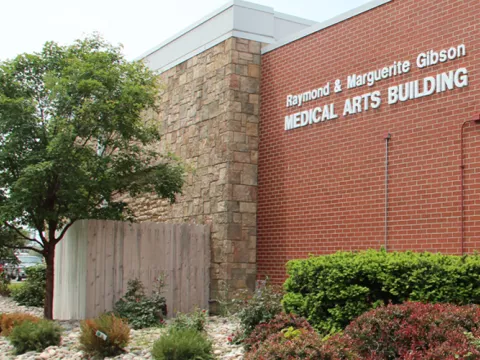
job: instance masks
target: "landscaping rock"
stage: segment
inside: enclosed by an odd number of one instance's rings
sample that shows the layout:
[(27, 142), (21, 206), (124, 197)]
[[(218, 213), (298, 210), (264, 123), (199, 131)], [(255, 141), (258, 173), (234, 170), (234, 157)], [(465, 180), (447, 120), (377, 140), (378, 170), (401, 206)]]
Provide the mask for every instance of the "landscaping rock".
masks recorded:
[[(80, 350), (78, 340), (80, 333), (80, 325), (79, 321), (56, 321), (63, 327), (64, 331), (60, 346), (53, 346), (46, 349), (42, 353), (34, 352), (30, 352), (20, 355), (13, 355), (14, 348), (5, 337), (0, 337), (0, 359), (9, 360), (58, 360), (62, 359), (77, 360), (86, 360), (90, 358), (84, 352)], [(239, 360), (243, 359), (243, 347), (239, 345), (233, 345), (229, 343), (228, 339), (238, 328), (238, 322), (233, 318), (228, 319), (219, 317), (211, 316), (206, 326), (206, 331), (213, 343), (214, 353), (218, 360)], [(124, 354), (111, 358), (104, 358), (115, 360), (140, 360), (152, 358), (150, 351), (154, 341), (158, 339), (164, 332), (165, 328), (147, 328), (149, 329), (131, 330), (131, 341)], [(0, 296), (0, 313), (8, 313), (19, 312), (28, 313), (36, 316), (43, 317), (43, 309), (39, 308), (20, 306), (9, 298)]]

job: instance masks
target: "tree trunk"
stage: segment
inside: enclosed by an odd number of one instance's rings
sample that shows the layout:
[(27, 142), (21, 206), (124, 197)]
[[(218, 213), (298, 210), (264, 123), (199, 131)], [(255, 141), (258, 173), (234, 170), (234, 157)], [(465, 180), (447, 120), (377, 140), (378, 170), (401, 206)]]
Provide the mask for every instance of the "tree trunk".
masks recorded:
[(51, 320), (53, 319), (53, 309), (54, 277), (54, 267), (55, 249), (55, 245), (49, 244), (48, 250), (46, 254), (46, 292), (44, 308), (44, 318)]

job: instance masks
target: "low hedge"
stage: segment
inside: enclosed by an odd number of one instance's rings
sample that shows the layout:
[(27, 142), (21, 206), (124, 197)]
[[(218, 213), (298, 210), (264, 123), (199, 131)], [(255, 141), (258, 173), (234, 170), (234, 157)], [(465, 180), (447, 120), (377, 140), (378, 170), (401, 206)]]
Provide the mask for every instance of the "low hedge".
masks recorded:
[(287, 265), (287, 272), (289, 276), (284, 285), (286, 293), (283, 299), (283, 305), (286, 312), (292, 312), (304, 317), (318, 330), (325, 334), (339, 332), (356, 317), (373, 308), (391, 303), (398, 304), (407, 301), (415, 301), (437, 303), (451, 303), (460, 305), (480, 303), (480, 255), (458, 256), (427, 253), (399, 252), (390, 252), (370, 250), (360, 252), (339, 252), (331, 255), (312, 257), (307, 259), (290, 261)]

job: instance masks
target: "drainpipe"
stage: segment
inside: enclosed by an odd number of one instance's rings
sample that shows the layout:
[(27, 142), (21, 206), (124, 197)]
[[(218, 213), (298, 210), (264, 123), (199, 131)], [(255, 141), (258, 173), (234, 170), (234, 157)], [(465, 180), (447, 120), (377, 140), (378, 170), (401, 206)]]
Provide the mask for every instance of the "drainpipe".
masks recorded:
[(389, 165), (389, 142), (391, 138), (391, 134), (387, 132), (384, 136), (385, 144), (385, 206), (384, 213), (385, 211), (384, 220), (384, 247), (385, 251), (388, 251), (388, 197), (389, 175), (389, 171), (388, 173)]
[(464, 171), (465, 167), (464, 162), (464, 138), (463, 134), (465, 125), (471, 123), (475, 123), (480, 124), (480, 114), (471, 119), (464, 121), (461, 127), (460, 135), (461, 141), (460, 147), (461, 146), (460, 168), (461, 170), (461, 254), (463, 255), (465, 254), (464, 235), (464, 213), (465, 209), (464, 204)]

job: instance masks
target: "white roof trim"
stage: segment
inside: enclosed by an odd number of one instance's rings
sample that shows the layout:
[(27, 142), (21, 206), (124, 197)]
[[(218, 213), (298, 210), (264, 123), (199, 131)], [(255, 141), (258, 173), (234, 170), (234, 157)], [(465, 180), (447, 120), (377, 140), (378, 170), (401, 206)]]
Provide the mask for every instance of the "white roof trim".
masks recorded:
[(316, 24), (293, 35), (285, 38), (273, 44), (266, 46), (262, 48), (262, 54), (264, 54), (295, 41), (319, 31), (351, 18), (360, 14), (368, 11), (392, 1), (393, 0), (374, 0), (365, 4), (346, 12), (321, 23)]
[(275, 17), (276, 18), (277, 18), (294, 22), (301, 24), (308, 25), (313, 25), (318, 23), (315, 21), (310, 20), (291, 15), (288, 14), (275, 11), (274, 13)]
[[(216, 10), (205, 16), (191, 25), (177, 33), (161, 43), (145, 52), (136, 58), (135, 60), (141, 60), (168, 44), (177, 39), (218, 15), (223, 12), (234, 6), (237, 6), (256, 10), (264, 12), (273, 14), (274, 12), (273, 8), (261, 5), (240, 0), (233, 0), (228, 2)], [(301, 23), (300, 21), (297, 22)]]
[[(157, 73), (161, 73), (189, 59), (209, 49), (233, 36), (234, 36), (233, 32), (229, 32), (224, 34), (212, 41), (203, 45), (196, 49), (178, 58), (162, 67), (154, 70)], [(143, 60), (148, 66), (149, 62), (145, 57), (140, 57), (136, 60)]]
[(136, 59), (144, 61), (152, 70), (162, 72), (214, 46), (231, 37), (236, 37), (260, 42), (266, 44), (273, 44), (279, 39), (309, 27), (316, 22), (284, 14), (275, 12), (273, 8), (241, 0), (232, 0), (226, 4), (155, 47), (146, 52)]
[(206, 22), (220, 13), (223, 12), (234, 5), (235, 0), (234, 0), (227, 3), (221, 7), (207, 15), (201, 19), (184, 29), (154, 47), (148, 50), (136, 58), (135, 60), (141, 60), (151, 54), (160, 49), (169, 43), (175, 40), (190, 31), (197, 27)]

